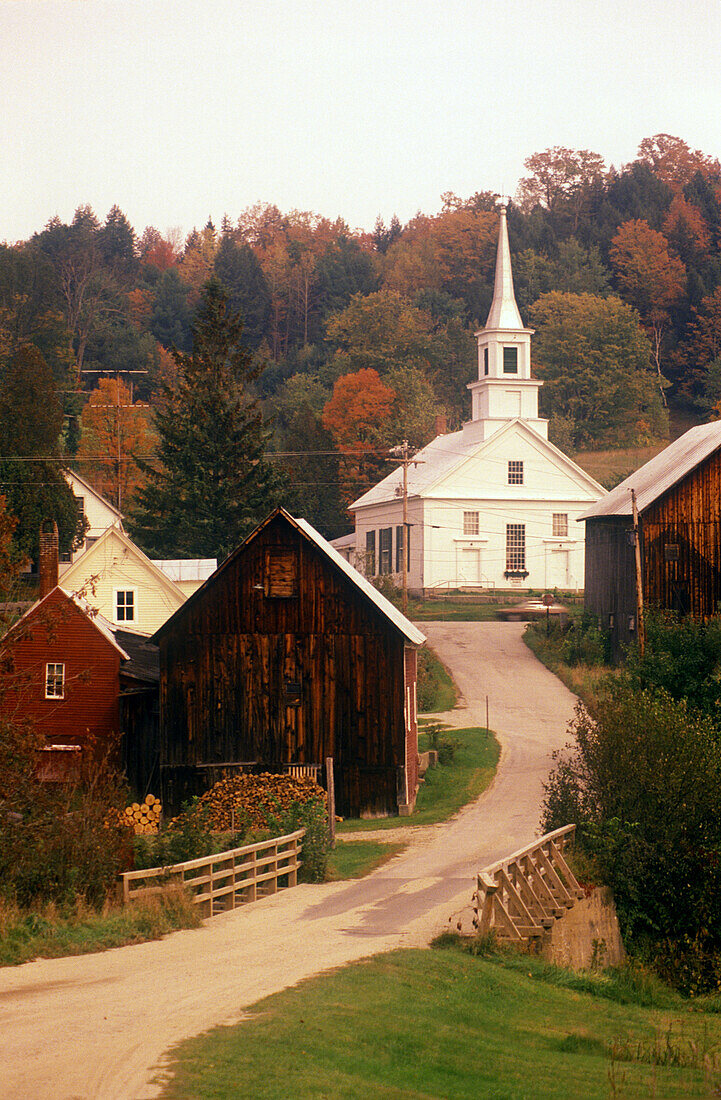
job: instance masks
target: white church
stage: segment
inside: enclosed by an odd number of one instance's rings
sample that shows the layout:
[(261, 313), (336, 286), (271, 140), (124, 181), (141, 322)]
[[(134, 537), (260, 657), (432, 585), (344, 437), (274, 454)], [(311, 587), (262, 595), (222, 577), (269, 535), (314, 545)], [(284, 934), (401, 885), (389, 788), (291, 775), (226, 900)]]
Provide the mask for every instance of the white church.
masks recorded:
[[(581, 589), (584, 585), (584, 526), (577, 518), (606, 493), (603, 487), (548, 441), (548, 422), (538, 415), (538, 395), (542, 382), (531, 377), (531, 329), (523, 326), (514, 293), (505, 206), (501, 206), (493, 300), (485, 327), (478, 334), (478, 380), (471, 383), (471, 418), (459, 432), (440, 435), (415, 455), (407, 473), (407, 582), (409, 590), (418, 592), (447, 589)], [(350, 506), (355, 518), (355, 557), (357, 566), (369, 576), (392, 574), (398, 582), (403, 568), (403, 471), (400, 466)]]

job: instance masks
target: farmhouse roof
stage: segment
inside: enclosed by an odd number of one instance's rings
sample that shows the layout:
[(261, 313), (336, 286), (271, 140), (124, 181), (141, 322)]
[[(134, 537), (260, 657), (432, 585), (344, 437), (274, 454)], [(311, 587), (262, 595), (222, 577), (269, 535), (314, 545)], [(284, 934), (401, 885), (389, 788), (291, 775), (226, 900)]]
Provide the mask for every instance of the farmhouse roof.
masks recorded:
[(318, 548), (347, 579), (369, 599), (394, 628), (400, 632), (413, 646), (420, 646), (426, 641), (425, 636), (384, 596), (364, 577), (339, 554), (337, 550), (304, 519), (296, 519), (280, 506), (272, 512), (237, 548), (212, 575), (158, 630), (151, 640), (156, 641), (200, 599), (205, 590), (215, 583), (218, 577), (231, 565), (247, 546), (276, 516), (280, 515), (293, 527)]
[(630, 516), (632, 512), (631, 489), (635, 490), (637, 506), (640, 513), (691, 472), (721, 447), (721, 420), (692, 428), (624, 480), (606, 496), (581, 516), (579, 520), (616, 516)]
[(2, 640), (3, 644), (19, 629), (21, 625), (57, 592), (76, 607), (120, 655), (123, 660), (127, 660), (129, 655), (116, 638), (111, 624), (101, 615), (94, 610), (84, 599), (58, 585), (49, 592), (41, 599), (34, 602), (25, 612), (8, 630)]

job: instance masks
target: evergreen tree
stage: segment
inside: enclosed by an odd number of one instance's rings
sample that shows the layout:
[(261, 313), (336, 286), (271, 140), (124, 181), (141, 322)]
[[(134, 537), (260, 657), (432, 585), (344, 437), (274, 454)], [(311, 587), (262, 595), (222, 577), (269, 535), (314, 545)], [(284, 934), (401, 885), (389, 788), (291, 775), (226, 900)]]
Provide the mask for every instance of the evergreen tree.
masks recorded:
[(205, 286), (193, 329), (193, 353), (172, 350), (178, 374), (173, 383), (163, 383), (162, 402), (153, 416), (159, 439), (156, 465), (143, 464), (148, 483), (138, 492), (138, 504), (130, 520), (132, 532), (146, 551), (154, 556), (226, 557), (278, 501), (281, 481), (263, 457), (268, 434), (256, 399), (251, 395), (250, 386), (259, 373), (249, 352), (242, 345), (242, 321), (228, 307), (227, 294), (217, 279), (211, 279)]

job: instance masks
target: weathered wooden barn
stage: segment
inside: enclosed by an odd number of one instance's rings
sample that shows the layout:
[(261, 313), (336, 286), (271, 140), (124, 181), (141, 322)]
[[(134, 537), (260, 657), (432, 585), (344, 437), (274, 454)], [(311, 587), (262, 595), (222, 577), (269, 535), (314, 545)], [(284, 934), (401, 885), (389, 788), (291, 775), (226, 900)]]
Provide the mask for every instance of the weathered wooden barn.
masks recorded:
[(173, 803), (206, 785), (224, 764), (278, 768), (292, 764), (324, 765), (326, 758), (333, 758), (337, 812), (344, 816), (410, 812), (417, 791), (416, 650), (426, 638), (306, 522), (278, 509), (261, 524), (154, 636), (160, 647), (161, 709), (161, 764), (164, 800)]
[(586, 520), (586, 608), (598, 616), (601, 627), (610, 631), (614, 659), (622, 657), (624, 647), (636, 639), (636, 588), (631, 489), (635, 490), (639, 519), (644, 604), (707, 620), (721, 609), (721, 421), (692, 428), (633, 474), (580, 518)]

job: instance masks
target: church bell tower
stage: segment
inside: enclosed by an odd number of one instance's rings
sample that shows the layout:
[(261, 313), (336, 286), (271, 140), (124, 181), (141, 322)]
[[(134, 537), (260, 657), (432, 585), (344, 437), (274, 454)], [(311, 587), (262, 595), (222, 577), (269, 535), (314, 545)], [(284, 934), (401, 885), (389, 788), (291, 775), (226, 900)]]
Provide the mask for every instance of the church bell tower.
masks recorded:
[(482, 442), (510, 420), (520, 419), (546, 439), (548, 435), (548, 421), (538, 417), (538, 392), (543, 382), (531, 377), (531, 343), (532, 329), (524, 327), (515, 298), (506, 217), (506, 204), (500, 205), (500, 219), (493, 299), (485, 327), (476, 334), (478, 346), (478, 380), (468, 385), (472, 399), (471, 420), (463, 426), (464, 442)]

